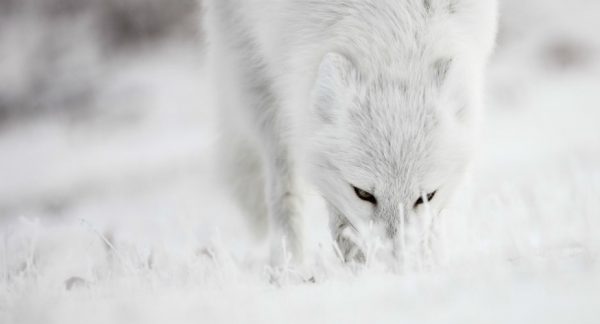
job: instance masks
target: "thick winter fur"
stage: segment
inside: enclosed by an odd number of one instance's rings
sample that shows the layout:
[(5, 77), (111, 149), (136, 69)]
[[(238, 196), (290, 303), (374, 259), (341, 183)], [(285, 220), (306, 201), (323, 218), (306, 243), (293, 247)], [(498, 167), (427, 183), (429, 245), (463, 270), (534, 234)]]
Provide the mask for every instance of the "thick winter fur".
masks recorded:
[[(274, 260), (281, 260), (281, 251), (289, 251), (296, 260), (302, 260), (302, 230), (300, 181), (305, 178), (316, 187), (329, 206), (332, 233), (347, 255), (354, 245), (341, 233), (348, 228), (359, 234), (370, 221), (382, 225), (387, 237), (393, 240), (397, 237), (399, 224), (419, 216), (424, 205), (414, 206), (419, 197), (437, 191), (429, 206), (439, 211), (452, 195), (466, 170), (477, 134), (484, 66), (493, 47), (496, 28), (496, 0), (206, 0), (206, 19), (210, 49), (209, 64), (212, 68), (226, 137), (225, 155), (242, 206), (257, 219), (268, 213)], [(357, 198), (353, 186), (368, 191), (377, 199), (375, 204)]]

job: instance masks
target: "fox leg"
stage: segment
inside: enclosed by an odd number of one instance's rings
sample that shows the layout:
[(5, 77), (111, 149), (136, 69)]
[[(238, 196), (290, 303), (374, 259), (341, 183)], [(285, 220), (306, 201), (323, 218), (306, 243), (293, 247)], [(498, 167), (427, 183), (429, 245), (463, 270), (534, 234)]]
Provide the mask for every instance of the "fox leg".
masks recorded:
[[(274, 95), (268, 89), (266, 85), (258, 87), (261, 91), (252, 92), (254, 107), (257, 111), (257, 116), (260, 116), (256, 123), (259, 142), (263, 146), (261, 150), (265, 177), (265, 196), (269, 216), (271, 248), (271, 262), (276, 265), (280, 265), (290, 260), (299, 264), (303, 258), (303, 243), (301, 205), (301, 198), (298, 186), (297, 168), (289, 141), (290, 122), (283, 119), (279, 103)], [(259, 85), (262, 80), (255, 80)]]
[(259, 153), (257, 145), (239, 132), (233, 129), (228, 129), (232, 125), (225, 125), (225, 121), (222, 121), (222, 129), (227, 131), (223, 135), (219, 143), (219, 167), (222, 171), (222, 177), (226, 184), (229, 192), (237, 205), (248, 216), (246, 220), (253, 234), (258, 238), (262, 238), (266, 236), (268, 232), (268, 214), (264, 189), (265, 185), (264, 173), (262, 159)]
[[(271, 245), (271, 263), (278, 266), (292, 259), (296, 264), (303, 259), (301, 201), (298, 185), (297, 170), (286, 135), (289, 124), (281, 119), (277, 102), (268, 90), (267, 84), (259, 85), (265, 80), (255, 79), (250, 82), (241, 83), (255, 85), (249, 88), (239, 87), (240, 100), (236, 104), (240, 109), (222, 111), (228, 114), (236, 112), (248, 129), (246, 137), (234, 129), (227, 132), (222, 142), (221, 167), (226, 169), (226, 179), (238, 203), (251, 218), (258, 234), (268, 232)], [(223, 128), (232, 128), (230, 116), (222, 116)], [(253, 73), (254, 78), (259, 74)]]
[[(229, 115), (224, 118), (236, 117), (249, 127), (251, 136), (256, 145), (262, 169), (262, 175), (254, 167), (256, 161), (245, 162), (239, 172), (256, 172), (256, 174), (243, 176), (257, 186), (264, 182), (263, 188), (256, 187), (252, 188), (246, 187), (247, 190), (264, 190), (260, 193), (244, 194), (245, 199), (262, 199), (267, 210), (271, 245), (271, 259), (274, 264), (282, 264), (290, 254), (294, 261), (300, 261), (302, 257), (302, 219), (300, 213), (300, 198), (297, 186), (297, 170), (291, 152), (288, 136), (291, 124), (284, 117), (281, 110), (281, 101), (273, 86), (273, 80), (255, 39), (248, 33), (247, 22), (238, 10), (237, 1), (210, 1), (209, 16), (212, 47), (215, 54), (213, 58), (218, 67), (218, 77), (223, 79), (220, 91), (224, 92), (225, 99), (234, 100), (232, 112), (221, 112)], [(262, 205), (257, 202), (258, 207), (259, 213)]]

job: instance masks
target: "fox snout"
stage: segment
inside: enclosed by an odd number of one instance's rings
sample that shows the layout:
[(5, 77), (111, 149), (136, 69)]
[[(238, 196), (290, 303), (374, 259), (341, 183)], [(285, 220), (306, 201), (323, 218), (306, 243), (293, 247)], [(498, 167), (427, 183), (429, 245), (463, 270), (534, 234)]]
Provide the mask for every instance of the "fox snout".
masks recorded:
[(391, 208), (384, 208), (376, 213), (376, 218), (383, 220), (385, 227), (385, 237), (392, 240), (397, 238), (399, 234), (403, 230), (405, 225), (407, 224), (409, 220), (408, 218), (409, 212), (407, 209), (405, 204), (400, 203)]

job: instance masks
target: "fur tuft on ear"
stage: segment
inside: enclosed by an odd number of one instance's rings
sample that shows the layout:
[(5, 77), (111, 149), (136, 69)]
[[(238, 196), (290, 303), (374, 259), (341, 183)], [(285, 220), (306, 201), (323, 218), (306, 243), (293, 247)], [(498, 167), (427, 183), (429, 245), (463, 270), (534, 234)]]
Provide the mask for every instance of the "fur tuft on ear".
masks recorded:
[(436, 60), (433, 64), (433, 68), (435, 76), (434, 76), (437, 87), (441, 87), (447, 78), (449, 70), (450, 70), (453, 60), (450, 58), (443, 58)]
[(355, 68), (351, 61), (341, 54), (332, 52), (325, 55), (320, 64), (312, 92), (312, 106), (323, 122), (331, 123), (334, 120), (335, 114), (347, 104), (357, 75)]

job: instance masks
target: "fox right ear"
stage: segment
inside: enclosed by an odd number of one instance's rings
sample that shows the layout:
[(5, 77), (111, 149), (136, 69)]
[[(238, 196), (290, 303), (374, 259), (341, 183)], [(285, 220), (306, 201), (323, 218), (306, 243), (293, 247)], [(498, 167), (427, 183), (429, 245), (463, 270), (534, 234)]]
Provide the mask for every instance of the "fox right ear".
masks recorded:
[(352, 62), (342, 55), (337, 53), (332, 52), (325, 55), (320, 63), (312, 93), (312, 105), (316, 112), (323, 121), (329, 123), (333, 121), (336, 114), (348, 104), (351, 97), (354, 82), (357, 77), (356, 70)]

